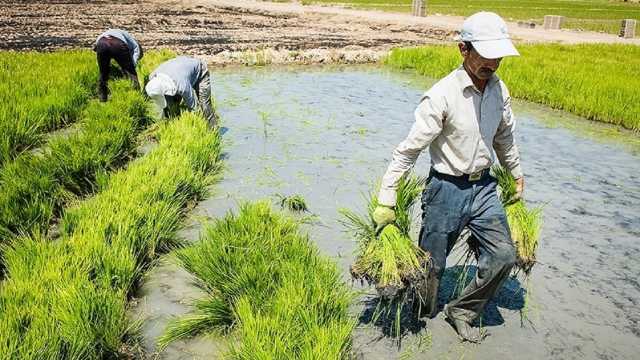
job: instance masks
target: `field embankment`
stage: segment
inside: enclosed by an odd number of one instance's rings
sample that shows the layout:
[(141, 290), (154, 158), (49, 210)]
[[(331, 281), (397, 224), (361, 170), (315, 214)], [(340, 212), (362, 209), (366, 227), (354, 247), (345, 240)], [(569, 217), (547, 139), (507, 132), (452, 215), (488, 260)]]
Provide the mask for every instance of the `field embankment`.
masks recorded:
[[(479, 11), (492, 11), (511, 21), (525, 21), (535, 23), (541, 27), (545, 15), (560, 15), (566, 18), (562, 28), (569, 29), (604, 32), (612, 34), (619, 34), (622, 19), (640, 19), (640, 4), (626, 1), (592, 0), (477, 0), (427, 0), (427, 8), (428, 14), (437, 14), (467, 16)], [(412, 0), (311, 0), (310, 3), (329, 4), (337, 4), (350, 7), (407, 13), (411, 13)]]
[[(0, 168), (0, 244), (5, 245), (17, 237), (38, 234), (46, 236), (52, 224), (61, 214), (66, 205), (92, 193), (99, 187), (97, 183), (109, 172), (125, 164), (136, 152), (138, 134), (151, 123), (145, 99), (141, 92), (133, 90), (127, 80), (114, 80), (110, 83), (111, 97), (105, 104), (91, 99), (77, 116), (78, 122), (68, 134), (53, 134), (40, 150), (23, 152)], [(149, 52), (139, 67), (140, 76), (144, 77), (160, 62), (173, 54), (169, 52)], [(79, 57), (94, 68), (95, 64), (88, 51), (80, 52), (61, 52), (41, 55), (46, 58), (62, 59), (66, 56), (73, 58)], [(64, 68), (48, 71), (70, 79), (88, 66), (84, 63), (78, 63), (76, 68), (69, 64)], [(49, 92), (46, 83), (36, 82), (35, 84), (25, 83), (25, 87), (31, 86), (35, 92)], [(95, 87), (95, 79), (83, 79), (89, 83), (75, 84), (83, 89)], [(11, 56), (18, 61), (22, 58), (29, 59), (40, 55), (15, 53)], [(17, 104), (28, 107), (27, 101), (19, 97)], [(20, 86), (25, 79), (21, 77), (15, 87)], [(11, 133), (2, 138), (11, 142)]]
[[(553, 108), (564, 110), (592, 120), (619, 125), (636, 131), (640, 130), (640, 72), (640, 47), (632, 45), (601, 44), (597, 45), (577, 45), (538, 44), (517, 46), (522, 56), (503, 60), (498, 73), (509, 88), (511, 95), (517, 98), (548, 105)], [(420, 74), (436, 78), (442, 77), (461, 64), (461, 57), (456, 46), (428, 46), (426, 47), (394, 49), (385, 60), (386, 65), (399, 69), (413, 69)]]
[(97, 195), (68, 210), (62, 220), (60, 240), (52, 242), (37, 236), (16, 242), (5, 251), (6, 277), (0, 287), (0, 359), (36, 359), (49, 358), (80, 359), (112, 357), (118, 355), (132, 328), (125, 313), (128, 296), (150, 261), (160, 251), (176, 244), (175, 235), (188, 202), (203, 196), (219, 168), (220, 152), (220, 140), (218, 134), (209, 130), (201, 117), (188, 113), (177, 120), (160, 125), (156, 133), (158, 144), (153, 150), (124, 169), (101, 181)]

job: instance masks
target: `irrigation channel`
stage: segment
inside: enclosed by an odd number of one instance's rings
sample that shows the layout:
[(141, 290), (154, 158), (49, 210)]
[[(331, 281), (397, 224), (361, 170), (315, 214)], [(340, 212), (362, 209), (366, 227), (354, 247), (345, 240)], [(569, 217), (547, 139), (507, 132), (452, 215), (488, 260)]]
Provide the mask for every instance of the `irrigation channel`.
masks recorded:
[[(521, 311), (525, 296), (517, 279), (509, 280), (483, 316), (482, 325), (491, 333), (481, 346), (461, 344), (441, 315), (424, 323), (410, 324), (400, 350), (370, 318), (376, 292), (370, 288), (354, 306), (354, 314), (363, 314), (354, 336), (354, 349), (365, 359), (423, 358), (448, 359), (541, 358), (586, 359), (633, 359), (640, 349), (640, 261), (640, 176), (640, 147), (636, 135), (627, 134), (537, 105), (515, 101), (514, 109), (519, 121), (517, 134), (527, 181), (526, 197), (531, 206), (544, 205), (544, 221), (537, 263), (530, 279), (529, 321), (521, 322)], [(344, 67), (251, 68), (216, 70), (213, 84), (215, 97), (224, 121), (226, 161), (224, 179), (214, 187), (214, 194), (197, 207), (191, 225), (181, 234), (189, 240), (197, 240), (202, 218), (221, 216), (244, 200), (271, 198), (276, 204), (278, 195), (301, 194), (318, 220), (307, 228), (322, 252), (336, 259), (347, 280), (355, 245), (338, 221), (340, 208), (363, 210), (367, 193), (386, 168), (393, 148), (406, 135), (413, 121), (412, 113), (422, 93), (434, 80), (374, 67)], [(201, 294), (191, 285), (189, 276), (165, 258), (147, 277), (131, 316), (143, 318), (144, 348), (149, 355), (156, 351), (154, 343), (170, 316), (186, 313), (190, 301)], [(159, 357), (170, 359), (217, 357), (224, 348), (211, 337), (173, 343)], [(428, 154), (424, 153), (416, 167), (418, 173), (427, 172)], [(445, 279), (454, 277), (456, 258), (450, 257), (450, 269)], [(451, 291), (446, 285), (439, 302), (444, 303)]]

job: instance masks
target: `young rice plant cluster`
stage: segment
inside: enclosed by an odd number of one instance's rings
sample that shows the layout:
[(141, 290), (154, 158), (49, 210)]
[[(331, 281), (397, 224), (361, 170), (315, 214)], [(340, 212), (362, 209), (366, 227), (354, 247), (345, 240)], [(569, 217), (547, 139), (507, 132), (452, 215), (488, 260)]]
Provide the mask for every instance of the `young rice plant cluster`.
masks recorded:
[[(135, 152), (137, 134), (149, 124), (145, 100), (141, 93), (131, 89), (127, 80), (111, 81), (111, 97), (109, 102), (101, 103), (96, 100), (90, 101), (79, 117), (81, 119), (72, 133), (65, 135), (54, 136), (40, 152), (24, 152), (0, 168), (0, 244), (5, 244), (19, 235), (42, 234), (46, 233), (52, 220), (60, 215), (64, 206), (77, 197), (90, 193), (94, 190), (98, 178), (107, 172), (125, 163)], [(151, 52), (144, 59), (139, 68), (143, 74), (171, 54)]]
[(351, 270), (353, 276), (357, 279), (361, 279), (375, 285), (381, 293), (393, 296), (423, 274), (429, 259), (427, 254), (414, 243), (410, 236), (413, 206), (423, 190), (425, 179), (409, 175), (400, 180), (397, 191), (396, 216), (395, 224), (387, 226), (383, 229), (378, 229), (373, 218), (373, 212), (378, 205), (378, 201), (375, 191), (369, 198), (366, 215), (362, 216), (347, 209), (340, 209), (343, 216), (342, 222), (358, 243), (356, 258)]
[(5, 252), (6, 277), (0, 286), (0, 359), (100, 359), (116, 357), (130, 327), (125, 311), (128, 296), (145, 268), (158, 251), (170, 247), (176, 243), (175, 235), (186, 204), (193, 199), (203, 196), (207, 186), (218, 172), (220, 157), (220, 141), (218, 133), (209, 130), (203, 118), (193, 113), (187, 113), (180, 118), (161, 125), (157, 132), (158, 146), (145, 156), (132, 162), (126, 169), (115, 173), (102, 181), (97, 195), (68, 210), (62, 220), (60, 239), (52, 242), (37, 236), (17, 240)]
[[(498, 71), (514, 97), (544, 104), (582, 116), (588, 119), (620, 125), (629, 129), (640, 131), (640, 80), (636, 69), (640, 69), (640, 47), (633, 45), (605, 44), (564, 45), (556, 44), (545, 44), (525, 45), (517, 45), (521, 56), (505, 59)], [(420, 74), (438, 78), (444, 76), (461, 64), (462, 60), (457, 47), (449, 45), (412, 48), (394, 49), (385, 61), (390, 66), (402, 69), (414, 69)]]
[(238, 214), (230, 213), (208, 225), (201, 235), (201, 241), (195, 245), (177, 251), (176, 255), (181, 265), (197, 279), (196, 284), (208, 294), (196, 303), (192, 313), (173, 321), (159, 341), (161, 348), (173, 341), (205, 333), (215, 333), (228, 335), (229, 358), (250, 360), (327, 359), (348, 359), (351, 343), (351, 334), (356, 322), (348, 315), (348, 308), (354, 296), (341, 278), (339, 271), (330, 259), (322, 257), (307, 235), (300, 230), (300, 221), (290, 215), (274, 211), (268, 201), (241, 204)]
[(96, 83), (98, 74), (95, 62), (95, 55), (88, 51), (69, 51), (55, 53), (19, 52), (0, 52), (0, 133), (0, 166), (12, 159), (21, 152), (39, 143), (46, 132), (75, 121), (81, 113), (84, 106), (91, 96)]
[(383, 322), (391, 318), (391, 334), (396, 337), (400, 347), (402, 337), (401, 324), (402, 309), (412, 300), (415, 305), (420, 303), (419, 295), (415, 290), (426, 284), (429, 267), (429, 254), (422, 250), (410, 237), (413, 215), (412, 208), (425, 186), (425, 179), (408, 174), (399, 181), (395, 211), (396, 215), (395, 224), (386, 225), (383, 229), (378, 229), (373, 217), (373, 212), (378, 205), (377, 192), (373, 192), (369, 198), (366, 215), (362, 216), (346, 209), (340, 209), (343, 216), (342, 222), (358, 243), (355, 260), (351, 267), (351, 272), (353, 277), (375, 285), (381, 300), (374, 311), (374, 323), (382, 317)]
[(525, 204), (524, 200), (518, 200), (514, 202), (512, 200), (516, 192), (515, 180), (509, 171), (498, 165), (492, 167), (492, 174), (497, 178), (500, 191), (500, 198), (505, 208), (512, 238), (516, 247), (517, 255), (517, 266), (525, 275), (529, 274), (536, 261), (536, 253), (541, 225), (541, 208), (528, 209)]

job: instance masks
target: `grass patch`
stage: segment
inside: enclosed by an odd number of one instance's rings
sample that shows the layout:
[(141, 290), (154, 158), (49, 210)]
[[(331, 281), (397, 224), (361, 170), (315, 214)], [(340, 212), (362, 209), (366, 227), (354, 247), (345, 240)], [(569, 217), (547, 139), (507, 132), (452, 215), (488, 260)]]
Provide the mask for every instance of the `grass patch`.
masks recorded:
[[(506, 58), (498, 72), (514, 97), (547, 105), (553, 108), (564, 110), (592, 120), (620, 125), (628, 129), (640, 131), (640, 57), (640, 47), (631, 45), (599, 44), (577, 45), (539, 44), (517, 46), (522, 57)], [(443, 77), (463, 62), (458, 50), (454, 45), (394, 49), (385, 60), (386, 65), (399, 69), (415, 69), (417, 73), (436, 78)]]
[[(469, 16), (479, 11), (494, 11), (507, 20), (514, 21), (522, 20), (531, 21), (541, 25), (545, 15), (561, 15), (566, 17), (563, 28), (605, 32), (615, 34), (619, 32), (622, 19), (640, 19), (640, 4), (620, 1), (595, 0), (442, 0), (427, 0), (427, 8), (428, 14), (440, 14), (464, 16)], [(323, 3), (340, 4), (360, 8), (366, 8), (387, 11), (410, 13), (412, 0), (312, 0), (311, 3)]]
[(196, 284), (209, 295), (195, 303), (193, 312), (172, 322), (159, 340), (161, 348), (173, 341), (207, 333), (229, 334), (229, 359), (348, 359), (351, 344), (351, 333), (356, 322), (347, 315), (353, 295), (342, 280), (334, 263), (320, 255), (318, 250), (301, 230), (299, 221), (290, 216), (272, 210), (269, 202), (264, 202), (242, 204), (237, 214), (231, 213), (207, 226), (198, 244), (178, 251), (176, 256), (182, 266), (197, 278)]
[[(11, 239), (21, 235), (46, 234), (53, 219), (60, 215), (65, 205), (79, 197), (84, 196), (96, 190), (98, 181), (106, 173), (124, 164), (133, 154), (137, 145), (136, 135), (149, 124), (145, 100), (142, 93), (132, 90), (127, 80), (117, 80), (112, 82), (112, 98), (104, 104), (92, 99), (83, 111), (76, 131), (67, 136), (53, 137), (41, 153), (25, 152), (0, 169), (0, 244), (5, 244)], [(156, 65), (166, 58), (167, 54), (151, 51), (140, 65), (140, 73), (147, 74), (149, 68)]]
[(6, 52), (0, 52), (0, 132), (0, 166), (14, 158), (23, 151), (40, 143), (44, 134), (76, 120), (86, 103), (93, 94), (98, 75), (94, 54), (89, 51), (70, 51), (49, 53), (25, 52)]
[(112, 175), (102, 183), (101, 190), (96, 196), (68, 210), (64, 216), (59, 241), (51, 242), (36, 236), (13, 242), (5, 251), (6, 277), (0, 287), (0, 359), (99, 359), (119, 357), (119, 348), (129, 333), (130, 325), (125, 313), (128, 295), (156, 253), (175, 244), (175, 236), (181, 217), (188, 202), (201, 197), (219, 169), (220, 153), (220, 140), (218, 134), (209, 130), (204, 119), (189, 112), (176, 120), (161, 125), (157, 132), (158, 146), (144, 157), (131, 163), (129, 167)]

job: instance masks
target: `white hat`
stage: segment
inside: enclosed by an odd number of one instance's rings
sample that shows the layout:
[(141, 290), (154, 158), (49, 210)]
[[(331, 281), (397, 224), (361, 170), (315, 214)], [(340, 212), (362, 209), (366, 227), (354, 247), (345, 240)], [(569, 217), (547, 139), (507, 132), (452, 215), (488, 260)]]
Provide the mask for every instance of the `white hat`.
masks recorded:
[(159, 107), (163, 109), (167, 106), (166, 102), (165, 95), (173, 96), (177, 93), (177, 88), (173, 80), (168, 76), (162, 73), (157, 73), (147, 84), (145, 87), (145, 91), (149, 96)]
[(508, 33), (506, 24), (502, 18), (496, 14), (491, 12), (479, 12), (467, 18), (463, 23), (460, 35), (460, 40), (464, 42), (471, 42), (476, 51), (483, 57), (489, 59), (494, 59), (509, 56), (518, 56), (520, 55), (512, 43)]

